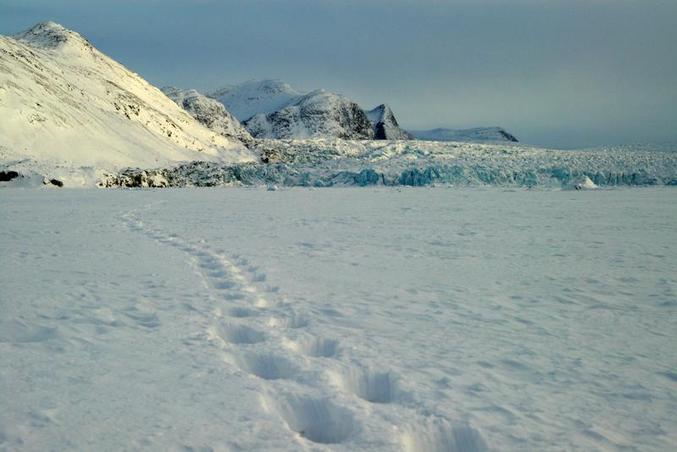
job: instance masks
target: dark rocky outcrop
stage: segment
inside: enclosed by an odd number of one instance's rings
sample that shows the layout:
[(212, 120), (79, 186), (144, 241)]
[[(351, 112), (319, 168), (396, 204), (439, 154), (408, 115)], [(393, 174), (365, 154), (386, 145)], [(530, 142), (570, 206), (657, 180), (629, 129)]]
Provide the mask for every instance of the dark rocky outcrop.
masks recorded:
[(19, 173), (15, 171), (11, 170), (8, 170), (4, 171), (0, 171), (0, 182), (7, 182), (19, 177)]
[(397, 120), (389, 106), (383, 104), (366, 113), (373, 125), (374, 135), (374, 139), (379, 140), (405, 140), (412, 139), (411, 135), (400, 127)]

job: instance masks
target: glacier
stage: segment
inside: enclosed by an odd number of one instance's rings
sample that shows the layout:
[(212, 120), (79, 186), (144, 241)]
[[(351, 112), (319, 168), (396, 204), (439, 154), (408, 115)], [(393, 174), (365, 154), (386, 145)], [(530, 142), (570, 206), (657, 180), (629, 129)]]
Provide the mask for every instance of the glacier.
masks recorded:
[[(169, 168), (149, 169), (132, 168), (102, 176), (99, 185), (104, 187), (167, 186), (263, 186), (267, 185), (327, 187), (338, 186), (421, 186), (444, 185), (476, 186), (485, 185), (537, 188), (572, 188), (584, 178), (601, 187), (628, 186), (677, 185), (677, 153), (670, 147), (623, 147), (570, 151), (533, 148), (522, 145), (401, 141), (390, 142), (327, 140), (270, 140), (260, 142), (254, 149), (269, 163), (232, 165), (209, 162), (190, 162)], [(160, 185), (154, 185), (148, 181), (150, 177), (160, 178)]]

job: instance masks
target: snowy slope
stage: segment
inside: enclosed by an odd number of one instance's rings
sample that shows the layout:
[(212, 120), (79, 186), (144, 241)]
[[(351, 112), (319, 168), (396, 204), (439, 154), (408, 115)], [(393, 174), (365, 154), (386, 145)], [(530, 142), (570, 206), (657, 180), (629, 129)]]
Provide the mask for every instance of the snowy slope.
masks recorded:
[(237, 140), (247, 145), (253, 144), (253, 139), (249, 133), (239, 121), (229, 112), (225, 108), (222, 103), (201, 94), (195, 90), (183, 90), (173, 87), (165, 87), (161, 90), (170, 98), (197, 120), (204, 125), (213, 131), (227, 138)]
[(385, 104), (383, 104), (366, 113), (368, 118), (372, 122), (374, 130), (374, 138), (378, 140), (404, 140), (411, 139), (411, 136), (399, 126), (394, 114), (389, 106)]
[(89, 42), (78, 34), (52, 22), (44, 22), (14, 37), (0, 36), (0, 156), (0, 162), (33, 160), (36, 166), (64, 165), (115, 168), (127, 166), (154, 166), (195, 159), (236, 162), (253, 160), (253, 156), (241, 143), (224, 137), (204, 127), (157, 89), (137, 75), (95, 49)]
[(346, 139), (368, 139), (373, 138), (374, 134), (372, 125), (364, 111), (354, 102), (343, 96), (323, 90), (317, 90), (293, 100), (290, 104), (279, 110), (268, 114), (260, 113), (245, 121), (245, 125), (253, 136), (259, 138), (275, 138), (279, 139), (300, 138), (321, 138), (332, 137)]
[(500, 127), (482, 127), (484, 128), (461, 129), (453, 129), (439, 128), (430, 130), (408, 131), (416, 139), (431, 141), (449, 141), (472, 142), (490, 142), (495, 141), (518, 142), (517, 138)]
[(209, 94), (209, 96), (221, 102), (226, 108), (230, 112), (241, 121), (244, 121), (259, 113), (267, 114), (279, 110), (285, 106), (291, 101), (304, 94), (296, 90), (289, 85), (278, 80), (263, 80), (259, 81), (250, 81), (235, 85), (228, 86)]

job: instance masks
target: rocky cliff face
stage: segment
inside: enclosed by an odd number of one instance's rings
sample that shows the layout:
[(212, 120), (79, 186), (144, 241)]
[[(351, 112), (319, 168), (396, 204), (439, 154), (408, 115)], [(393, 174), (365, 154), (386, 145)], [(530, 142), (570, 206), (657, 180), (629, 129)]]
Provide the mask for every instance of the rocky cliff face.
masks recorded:
[(166, 87), (161, 89), (167, 96), (185, 110), (199, 122), (211, 130), (227, 138), (237, 140), (250, 147), (253, 143), (254, 139), (239, 121), (219, 102), (213, 99), (207, 97), (194, 90), (183, 90), (173, 87)]
[(403, 140), (412, 139), (411, 135), (401, 128), (400, 127), (392, 111), (388, 105), (383, 104), (366, 113), (373, 125), (374, 135), (374, 139), (379, 140)]
[(254, 137), (259, 138), (295, 139), (304, 138), (319, 138), (332, 137), (346, 139), (372, 139), (374, 135), (373, 127), (364, 111), (355, 103), (343, 96), (322, 90), (317, 90), (297, 98), (280, 110), (266, 114), (262, 113), (256, 115), (245, 122), (245, 126)]

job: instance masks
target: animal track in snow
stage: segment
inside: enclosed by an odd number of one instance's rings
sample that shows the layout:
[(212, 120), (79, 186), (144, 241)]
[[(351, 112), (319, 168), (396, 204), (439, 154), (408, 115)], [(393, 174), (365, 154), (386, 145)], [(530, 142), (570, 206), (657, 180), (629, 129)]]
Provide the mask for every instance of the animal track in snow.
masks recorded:
[(282, 328), (297, 329), (306, 327), (310, 324), (310, 320), (306, 315), (297, 313), (292, 311), (287, 313), (283, 316), (271, 317), (268, 322), (268, 326)]
[(379, 372), (368, 369), (364, 369), (348, 368), (341, 372), (331, 374), (331, 379), (335, 381), (338, 386), (349, 392), (353, 393), (362, 399), (374, 403), (390, 403), (396, 400), (400, 394), (398, 379), (397, 375), (391, 372)]
[(418, 425), (406, 428), (401, 440), (405, 452), (483, 452), (489, 450), (486, 443), (480, 434), (479, 431), (467, 425), (453, 425), (448, 421), (441, 418), (432, 417), (423, 419)]
[(228, 314), (233, 317), (240, 318), (251, 317), (256, 315), (256, 311), (253, 310), (248, 308), (240, 307), (234, 307), (230, 309), (229, 308)]
[(328, 444), (341, 443), (357, 430), (358, 424), (352, 412), (346, 408), (336, 405), (327, 398), (315, 398), (290, 394), (277, 400), (272, 401), (272, 404), (290, 429), (307, 439), (315, 443)]
[[(126, 218), (129, 228), (161, 243), (188, 254), (209, 291), (211, 300), (226, 302), (203, 309), (219, 320), (208, 328), (204, 338), (230, 344), (226, 360), (260, 380), (264, 386), (281, 387), (272, 380), (293, 379), (294, 391), (265, 397), (267, 406), (277, 412), (289, 429), (311, 442), (319, 444), (335, 444), (344, 442), (362, 430), (356, 413), (326, 397), (317, 397), (298, 393), (300, 386), (309, 385), (324, 394), (339, 392), (351, 394), (365, 401), (376, 404), (389, 404), (403, 401), (407, 394), (401, 390), (399, 376), (393, 372), (358, 366), (347, 366), (335, 371), (321, 370), (330, 362), (319, 360), (305, 360), (302, 355), (317, 358), (342, 358), (339, 340), (302, 333), (298, 336), (291, 331), (309, 326), (311, 322), (307, 313), (299, 313), (289, 305), (280, 302), (269, 315), (263, 315), (270, 302), (262, 295), (278, 292), (278, 288), (268, 285), (266, 274), (242, 256), (226, 257), (223, 250), (213, 250), (205, 240), (189, 242), (176, 235), (153, 229), (144, 223), (127, 214)], [(401, 427), (401, 436), (392, 438), (406, 451), (435, 452), (478, 452), (487, 450), (487, 446), (478, 430), (464, 424), (454, 425), (442, 418), (432, 416), (420, 418), (419, 422)], [(151, 316), (135, 315), (132, 319), (142, 326), (153, 327), (156, 319)], [(301, 368), (311, 365), (313, 374), (319, 370), (329, 378), (307, 379)], [(340, 317), (344, 314), (330, 306), (313, 312), (328, 317)], [(278, 345), (285, 345), (289, 350), (286, 354), (273, 350)], [(268, 331), (243, 323), (244, 318), (249, 323), (267, 327)], [(224, 314), (231, 317), (231, 321), (224, 320)], [(243, 346), (258, 344), (248, 348)]]
[(248, 326), (239, 324), (231, 324), (227, 323), (219, 326), (216, 333), (223, 341), (235, 344), (253, 344), (263, 342), (266, 338), (265, 334), (258, 330)]
[(312, 357), (324, 357), (328, 358), (337, 356), (339, 353), (339, 342), (334, 339), (330, 339), (319, 337), (310, 337), (301, 339), (295, 342), (290, 343), (290, 348), (295, 351), (305, 354)]
[(175, 248), (188, 254), (196, 260), (198, 269), (204, 280), (213, 291), (216, 298), (221, 298), (227, 301), (235, 301), (244, 300), (257, 307), (268, 307), (268, 301), (260, 294), (254, 283), (265, 281), (265, 273), (260, 272), (258, 268), (248, 265), (247, 261), (237, 257), (236, 262), (253, 270), (247, 278), (248, 270), (244, 270), (236, 265), (221, 254), (210, 250), (204, 239), (196, 243), (191, 243), (174, 234), (170, 234), (152, 228), (129, 213), (122, 216), (130, 229), (141, 233), (159, 242)]
[(233, 356), (233, 361), (243, 370), (263, 379), (269, 380), (284, 379), (292, 378), (299, 370), (297, 366), (290, 360), (282, 356), (277, 355), (273, 353), (259, 353), (246, 352)]

